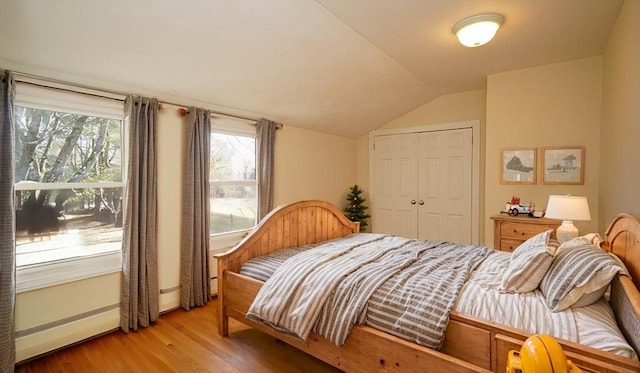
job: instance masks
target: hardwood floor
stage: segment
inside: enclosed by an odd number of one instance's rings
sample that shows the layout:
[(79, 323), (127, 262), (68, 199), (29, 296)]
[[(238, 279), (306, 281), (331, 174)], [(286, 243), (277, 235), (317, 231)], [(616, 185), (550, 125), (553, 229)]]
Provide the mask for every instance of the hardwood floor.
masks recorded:
[(217, 299), (204, 306), (187, 312), (180, 309), (165, 314), (151, 327), (126, 334), (119, 331), (69, 347), (31, 361), (20, 364), (16, 367), (16, 373), (39, 372), (210, 372), (340, 372), (340, 371), (267, 335), (249, 328), (231, 319), (230, 328), (230, 337), (222, 338), (217, 335)]

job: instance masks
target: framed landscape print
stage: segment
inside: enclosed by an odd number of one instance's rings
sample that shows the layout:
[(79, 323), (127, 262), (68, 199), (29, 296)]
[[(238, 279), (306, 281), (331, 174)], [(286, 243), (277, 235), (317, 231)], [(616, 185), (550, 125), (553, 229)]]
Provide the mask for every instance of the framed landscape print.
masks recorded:
[(580, 185), (584, 184), (584, 165), (585, 149), (582, 145), (575, 147), (548, 147), (542, 148), (542, 155), (543, 173), (542, 184), (567, 184)]
[(536, 176), (537, 172), (536, 167), (536, 160), (537, 148), (518, 148), (516, 149), (505, 149), (501, 150), (501, 184), (536, 184)]

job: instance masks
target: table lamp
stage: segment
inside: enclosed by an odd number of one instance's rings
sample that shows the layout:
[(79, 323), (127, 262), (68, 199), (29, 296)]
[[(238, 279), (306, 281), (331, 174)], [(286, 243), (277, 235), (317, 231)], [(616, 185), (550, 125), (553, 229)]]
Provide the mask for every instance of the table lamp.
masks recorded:
[(574, 226), (573, 221), (587, 221), (591, 219), (587, 198), (583, 196), (557, 195), (550, 195), (545, 213), (545, 217), (553, 219), (558, 219), (562, 220), (562, 224), (556, 229), (556, 235), (559, 242), (563, 243), (573, 238), (578, 236), (579, 230)]

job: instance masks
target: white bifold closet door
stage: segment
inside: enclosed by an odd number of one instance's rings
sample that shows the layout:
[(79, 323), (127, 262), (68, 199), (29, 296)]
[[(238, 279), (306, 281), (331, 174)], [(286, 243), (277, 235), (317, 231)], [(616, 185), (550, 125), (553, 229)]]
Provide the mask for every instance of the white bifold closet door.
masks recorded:
[(375, 136), (373, 154), (374, 162), (372, 182), (374, 208), (372, 212), (373, 231), (392, 234), (410, 238), (443, 240), (465, 244), (472, 244), (472, 166), (473, 156), (471, 127), (462, 129)]

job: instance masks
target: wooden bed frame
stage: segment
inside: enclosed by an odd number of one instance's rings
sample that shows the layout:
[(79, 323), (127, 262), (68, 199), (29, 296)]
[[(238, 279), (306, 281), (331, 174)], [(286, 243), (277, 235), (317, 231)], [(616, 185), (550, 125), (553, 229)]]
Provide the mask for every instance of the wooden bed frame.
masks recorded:
[[(451, 315), (443, 347), (439, 352), (362, 325), (355, 325), (344, 346), (338, 347), (320, 336), (313, 333), (305, 342), (282, 334), (270, 328), (246, 319), (246, 312), (263, 283), (239, 274), (239, 270), (245, 261), (284, 248), (319, 242), (348, 235), (359, 231), (359, 225), (348, 220), (336, 206), (324, 201), (302, 201), (282, 206), (274, 210), (244, 239), (227, 253), (216, 255), (218, 262), (219, 333), (224, 336), (229, 334), (228, 318), (231, 317), (284, 341), (342, 370), (349, 372), (370, 372), (374, 371), (397, 372), (429, 371), (440, 372), (505, 372), (508, 350), (519, 350), (528, 333), (490, 321), (471, 317), (454, 311)], [(619, 275), (621, 293), (626, 296), (625, 306), (638, 320), (640, 316), (640, 224), (632, 216), (621, 214), (610, 225), (600, 246), (605, 250), (615, 253), (627, 266), (633, 279)], [(640, 372), (640, 362), (635, 361), (571, 342), (560, 341), (568, 358), (587, 371), (610, 372)], [(637, 333), (637, 325), (628, 326), (627, 333)], [(624, 332), (625, 325), (620, 325)]]

